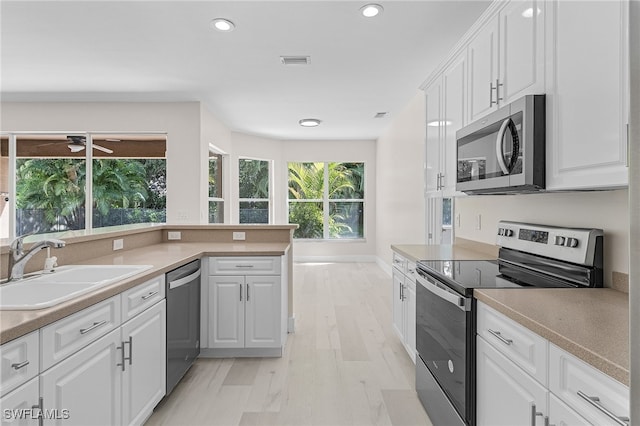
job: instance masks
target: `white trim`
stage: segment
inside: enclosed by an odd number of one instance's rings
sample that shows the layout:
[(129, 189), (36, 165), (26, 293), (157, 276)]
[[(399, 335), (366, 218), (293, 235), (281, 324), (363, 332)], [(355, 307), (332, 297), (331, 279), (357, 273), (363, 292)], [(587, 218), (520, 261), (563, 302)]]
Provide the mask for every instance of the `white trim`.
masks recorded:
[(292, 316), (288, 318), (287, 325), (287, 332), (291, 334), (291, 333), (295, 333), (295, 314), (292, 315)]
[(392, 266), (386, 262), (383, 261), (380, 257), (376, 256), (375, 261), (376, 265), (381, 269), (390, 277), (392, 277)]
[(295, 256), (295, 254), (293, 259), (294, 263), (322, 263), (326, 262), (337, 263), (349, 263), (353, 262), (374, 263), (376, 262), (376, 255), (354, 255), (332, 256)]

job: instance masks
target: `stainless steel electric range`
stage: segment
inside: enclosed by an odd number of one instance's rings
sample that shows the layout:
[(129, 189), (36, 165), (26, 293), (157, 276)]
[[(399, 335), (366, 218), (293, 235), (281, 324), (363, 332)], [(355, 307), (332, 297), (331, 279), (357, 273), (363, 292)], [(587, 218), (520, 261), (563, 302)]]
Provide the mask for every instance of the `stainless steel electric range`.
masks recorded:
[(500, 221), (497, 232), (497, 244), (500, 248), (498, 260), (473, 261), (455, 260), (423, 261), (417, 263), (416, 340), (418, 356), (416, 363), (416, 388), (421, 401), (433, 423), (437, 425), (475, 425), (475, 339), (476, 329), (474, 289), (503, 288), (559, 287), (576, 288), (603, 287), (603, 231), (599, 229), (565, 228), (505, 221)]

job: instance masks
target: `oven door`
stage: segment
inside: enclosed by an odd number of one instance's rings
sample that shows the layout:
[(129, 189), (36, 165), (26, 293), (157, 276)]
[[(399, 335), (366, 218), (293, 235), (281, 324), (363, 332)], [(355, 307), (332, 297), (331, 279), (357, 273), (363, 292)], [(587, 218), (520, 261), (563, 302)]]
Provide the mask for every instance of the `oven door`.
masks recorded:
[[(475, 356), (475, 322), (472, 310), (473, 298), (465, 298), (426, 274), (422, 270), (418, 270), (417, 286), (416, 339), (417, 352), (435, 382), (440, 388), (457, 414), (465, 424), (473, 424), (475, 420), (475, 376), (474, 372)], [(442, 411), (442, 404), (432, 408), (428, 406), (431, 398), (420, 398), (430, 416), (437, 411)], [(456, 414), (450, 412), (447, 416), (451, 418)], [(417, 383), (417, 388), (421, 388), (423, 384)], [(419, 383), (421, 375), (416, 375)], [(423, 385), (428, 389), (432, 385)]]

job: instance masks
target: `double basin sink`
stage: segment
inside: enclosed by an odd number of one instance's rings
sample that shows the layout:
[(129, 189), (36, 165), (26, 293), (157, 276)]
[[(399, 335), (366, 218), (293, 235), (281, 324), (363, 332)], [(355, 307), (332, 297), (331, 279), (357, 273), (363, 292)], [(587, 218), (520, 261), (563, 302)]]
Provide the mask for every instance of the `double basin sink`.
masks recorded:
[(35, 277), (13, 281), (0, 285), (0, 309), (9, 310), (33, 310), (47, 308), (133, 276), (151, 268), (151, 265), (69, 265), (56, 268), (54, 272), (41, 274)]

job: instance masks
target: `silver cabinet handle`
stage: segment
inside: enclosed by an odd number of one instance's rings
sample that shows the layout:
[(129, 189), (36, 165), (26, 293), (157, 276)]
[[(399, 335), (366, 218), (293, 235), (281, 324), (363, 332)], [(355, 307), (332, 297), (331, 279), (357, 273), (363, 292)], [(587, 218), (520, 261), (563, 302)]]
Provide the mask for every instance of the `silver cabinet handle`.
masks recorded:
[(38, 417), (38, 424), (39, 426), (43, 426), (44, 417), (43, 412), (44, 412), (43, 401), (43, 397), (40, 397), (37, 405), (32, 405), (31, 409), (37, 409), (39, 410)]
[(243, 299), (242, 288), (242, 284), (240, 284), (239, 287), (239, 292), (240, 296), (239, 300), (242, 301)]
[(89, 328), (80, 329), (80, 333), (83, 334), (85, 334), (101, 326), (106, 324), (107, 322), (108, 321), (104, 320), (99, 322), (94, 322), (92, 326), (88, 327)]
[(141, 297), (142, 300), (146, 300), (158, 294), (160, 292), (158, 291), (153, 291), (155, 292), (151, 292), (146, 295)]
[(28, 365), (29, 365), (30, 361), (26, 360), (19, 363), (14, 363), (10, 366), (16, 370), (18, 370)]
[(582, 391), (578, 390), (577, 395), (610, 418), (619, 425), (624, 426), (628, 426), (630, 421), (629, 417), (618, 416), (613, 413), (605, 407), (599, 402), (600, 398), (596, 396), (589, 396)]
[(236, 268), (253, 268), (254, 266), (255, 265), (247, 264), (241, 264), (239, 265), (235, 265)]
[(250, 298), (249, 291), (250, 293), (250, 287), (248, 283), (246, 285), (246, 301), (249, 302)]
[(511, 339), (507, 339), (501, 335), (501, 332), (488, 329), (488, 332), (497, 338), (502, 342), (507, 345), (511, 345), (513, 342), (513, 340)]
[(400, 284), (399, 289), (399, 300), (404, 300), (403, 292), (404, 288), (404, 285), (402, 284)]
[(492, 82), (490, 82), (490, 103), (489, 107), (491, 108), (492, 107), (494, 103), (493, 98), (493, 92), (494, 88), (493, 87)]
[(499, 96), (499, 87), (503, 86), (503, 84), (499, 83), (499, 79), (496, 79), (496, 88), (495, 86), (496, 92), (496, 104), (499, 104), (499, 101), (501, 101), (504, 99)]
[[(116, 348), (121, 350), (122, 359), (122, 363), (118, 363), (115, 365), (122, 367), (122, 371), (125, 371), (126, 367), (125, 361), (129, 361), (129, 365), (133, 364), (132, 363), (132, 336), (129, 336), (129, 340), (127, 341), (123, 341), (121, 345)], [(125, 356), (125, 345), (129, 343), (129, 357)]]
[(532, 403), (531, 406), (531, 426), (536, 426), (536, 417), (540, 416), (541, 417), (545, 416), (544, 415), (542, 412), (538, 412), (535, 403)]

